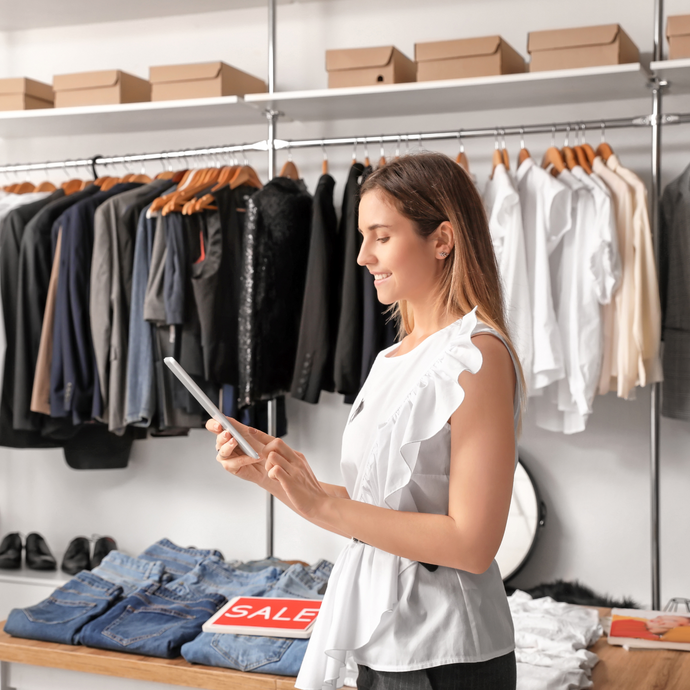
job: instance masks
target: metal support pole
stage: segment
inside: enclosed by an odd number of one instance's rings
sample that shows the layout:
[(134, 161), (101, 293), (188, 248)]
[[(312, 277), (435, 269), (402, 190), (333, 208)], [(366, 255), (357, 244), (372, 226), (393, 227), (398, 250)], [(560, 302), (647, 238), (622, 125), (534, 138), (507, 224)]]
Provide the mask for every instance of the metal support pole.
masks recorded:
[[(276, 54), (276, 0), (268, 0), (268, 93), (274, 93), (275, 89)], [(268, 176), (269, 180), (275, 176), (276, 158), (275, 142), (278, 113), (272, 109), (265, 112), (268, 120), (268, 139), (267, 143), (268, 155)], [(272, 557), (274, 553), (274, 496), (268, 492), (266, 507), (266, 544), (267, 557)], [(274, 398), (268, 402), (268, 426), (267, 433), (271, 436), (277, 436), (277, 402)]]
[[(660, 520), (659, 501), (660, 469), (660, 407), (661, 383), (654, 383), (651, 390), (650, 451), (650, 483), (651, 541), (651, 579), (652, 609), (661, 610), (660, 571)], [(656, 81), (652, 90), (652, 118), (651, 195), (650, 202), (651, 223), (656, 261), (658, 271), (660, 213), (659, 206), (661, 191), (660, 167), (661, 163), (661, 128), (662, 82)], [(662, 60), (663, 22), (663, 0), (655, 0), (654, 35), (654, 61)]]

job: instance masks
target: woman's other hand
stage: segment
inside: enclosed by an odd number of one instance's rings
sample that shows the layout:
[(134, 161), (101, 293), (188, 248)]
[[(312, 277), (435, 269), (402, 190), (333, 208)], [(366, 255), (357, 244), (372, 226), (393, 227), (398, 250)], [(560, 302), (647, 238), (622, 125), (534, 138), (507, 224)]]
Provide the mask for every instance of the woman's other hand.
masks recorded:
[[(263, 486), (268, 478), (264, 459), (257, 460), (244, 454), (233, 437), (214, 419), (209, 419), (206, 423), (206, 429), (216, 435), (216, 447), (217, 453), (216, 460), (223, 466), (225, 470), (242, 479)], [(240, 423), (228, 416), (229, 420), (255, 450), (260, 455), (266, 444), (276, 439), (275, 438), (258, 430)]]
[(279, 482), (295, 510), (304, 517), (312, 520), (317, 518), (329, 496), (315, 476), (304, 455), (292, 449), (281, 439), (273, 439), (264, 445), (260, 453), (269, 479)]

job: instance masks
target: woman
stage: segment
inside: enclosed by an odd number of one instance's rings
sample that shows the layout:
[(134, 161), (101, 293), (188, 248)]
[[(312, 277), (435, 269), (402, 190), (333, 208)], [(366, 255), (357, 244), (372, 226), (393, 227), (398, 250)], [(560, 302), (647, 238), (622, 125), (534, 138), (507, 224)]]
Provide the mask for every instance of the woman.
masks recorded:
[[(344, 433), (341, 464), (346, 487), (318, 482), (305, 457), (280, 440), (241, 426), (262, 457), (258, 462), (240, 454), (226, 431), (217, 436), (218, 461), (231, 473), (258, 484), (312, 523), (352, 539), (335, 565), (296, 686), (310, 690), (341, 683), (348, 660), (358, 664), (358, 688), (383, 690), (408, 688), (506, 690), (516, 687), (513, 624), (495, 556), (501, 542), (510, 506), (523, 385), (521, 368), (506, 329), (499, 277), (482, 202), (468, 175), (445, 155), (426, 153), (403, 157), (371, 173), (362, 186), (359, 219), (362, 243), (357, 262), (373, 273), (379, 301), (394, 306), (403, 340), (381, 352), (355, 401)], [(218, 435), (221, 427), (211, 419), (206, 427)]]

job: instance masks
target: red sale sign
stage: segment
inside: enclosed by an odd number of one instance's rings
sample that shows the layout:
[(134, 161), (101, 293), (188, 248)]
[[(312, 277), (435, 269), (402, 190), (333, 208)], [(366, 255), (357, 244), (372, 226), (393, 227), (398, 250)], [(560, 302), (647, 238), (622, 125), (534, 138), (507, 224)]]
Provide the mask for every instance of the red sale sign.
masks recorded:
[(311, 600), (284, 598), (246, 597), (236, 597), (229, 602), (204, 624), (203, 630), (209, 632), (227, 632), (237, 634), (290, 637), (308, 637), (321, 606), (321, 600)]

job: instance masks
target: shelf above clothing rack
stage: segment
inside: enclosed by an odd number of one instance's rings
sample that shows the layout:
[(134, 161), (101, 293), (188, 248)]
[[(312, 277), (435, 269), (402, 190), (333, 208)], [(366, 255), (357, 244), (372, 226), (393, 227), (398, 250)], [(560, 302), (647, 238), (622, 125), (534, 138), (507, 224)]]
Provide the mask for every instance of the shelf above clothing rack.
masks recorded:
[(655, 73), (658, 78), (668, 82), (666, 89), (665, 94), (670, 96), (677, 95), (690, 94), (690, 59), (677, 59), (673, 60), (655, 61), (650, 63), (650, 69)]
[(223, 127), (252, 124), (265, 124), (265, 117), (257, 106), (249, 104), (240, 96), (107, 105), (0, 112), (0, 138), (19, 138), (98, 134), (186, 129), (195, 128)]
[(313, 121), (408, 116), (451, 112), (456, 113), (487, 110), (648, 98), (647, 85), (651, 76), (639, 62), (620, 65), (483, 77), (362, 87), (253, 94), (245, 95), (245, 103), (280, 111), (288, 120)]

